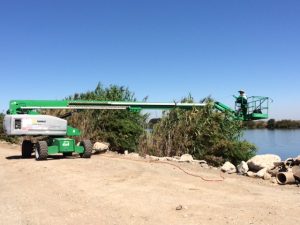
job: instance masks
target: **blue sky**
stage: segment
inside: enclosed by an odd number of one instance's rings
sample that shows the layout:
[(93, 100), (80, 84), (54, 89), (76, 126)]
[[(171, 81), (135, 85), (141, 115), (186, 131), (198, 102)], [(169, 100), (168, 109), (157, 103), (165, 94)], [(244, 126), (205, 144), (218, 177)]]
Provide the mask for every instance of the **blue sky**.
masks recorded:
[(128, 86), (139, 99), (149, 95), (148, 101), (175, 101), (190, 93), (197, 99), (210, 95), (217, 100), (233, 106), (233, 95), (241, 88), (246, 89), (248, 96), (255, 95), (269, 96), (274, 100), (270, 113), (272, 118), (280, 119), (285, 118), (300, 119), (300, 27), (300, 1), (264, 0), (221, 0), (217, 1), (185, 0), (149, 0), (69, 1), (59, 0), (39, 1), (24, 0), (6, 1), (0, 0), (0, 75), (1, 81), (0, 96), (0, 111), (7, 110), (9, 99), (61, 99), (73, 93), (94, 89), (97, 83), (101, 81), (104, 85), (115, 84)]

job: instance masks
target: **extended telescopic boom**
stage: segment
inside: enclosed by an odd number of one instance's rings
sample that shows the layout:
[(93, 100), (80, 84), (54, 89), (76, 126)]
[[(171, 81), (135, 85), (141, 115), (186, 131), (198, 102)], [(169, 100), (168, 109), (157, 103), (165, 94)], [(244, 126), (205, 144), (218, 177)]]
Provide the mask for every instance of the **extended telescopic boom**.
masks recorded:
[[(121, 110), (127, 110), (135, 112), (138, 112), (144, 109), (149, 110), (153, 109), (160, 110), (169, 110), (174, 108), (187, 109), (202, 107), (206, 105), (206, 103), (179, 103), (173, 102), (165, 103), (151, 102), (153, 103), (145, 102), (133, 102), (111, 101), (70, 100), (69, 100), (12, 100), (7, 114), (13, 115), (22, 114), (38, 114), (37, 111), (39, 109), (78, 109)], [(214, 102), (215, 109), (221, 112), (226, 112), (230, 114), (233, 119), (247, 121), (251, 120), (268, 119), (268, 112), (269, 98), (260, 96), (253, 96), (248, 98), (248, 102), (242, 106), (237, 99), (235, 105), (235, 110), (226, 105), (220, 102)]]
[(159, 103), (137, 102), (132, 102), (110, 101), (98, 101), (78, 100), (74, 101), (64, 100), (11, 100), (8, 114), (14, 115), (19, 114), (36, 114), (36, 109), (121, 109), (125, 110), (126, 109), (132, 111), (140, 111), (144, 109), (149, 109), (166, 110), (174, 108), (191, 109), (194, 107), (202, 107), (206, 105), (205, 103), (175, 103), (177, 102), (169, 103)]

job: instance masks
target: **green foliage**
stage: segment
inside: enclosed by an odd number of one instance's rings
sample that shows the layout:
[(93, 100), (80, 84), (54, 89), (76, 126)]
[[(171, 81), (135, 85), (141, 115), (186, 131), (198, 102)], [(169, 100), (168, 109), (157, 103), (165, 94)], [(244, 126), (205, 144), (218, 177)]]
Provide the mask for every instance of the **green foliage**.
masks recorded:
[[(255, 154), (255, 146), (252, 145), (246, 142), (240, 142), (239, 139), (242, 133), (242, 126), (241, 122), (232, 120), (231, 116), (226, 114), (215, 111), (212, 100), (209, 98), (205, 100), (209, 103), (204, 107), (199, 109), (187, 110), (175, 109), (165, 114), (165, 116), (156, 124), (154, 126), (152, 133), (142, 136), (140, 143), (139, 151), (143, 154), (151, 154), (161, 156), (170, 156), (181, 155), (187, 153), (191, 154), (195, 159), (204, 159), (216, 165), (222, 164), (226, 159), (236, 163), (247, 159)], [(183, 102), (189, 102), (193, 101), (192, 97), (184, 98)]]
[[(144, 132), (144, 128), (147, 115), (142, 115), (137, 112), (130, 112), (126, 110), (83, 110), (75, 113), (68, 120), (70, 125), (80, 129), (82, 132), (82, 137), (88, 138), (94, 141), (102, 141), (109, 142), (112, 150), (122, 151), (127, 150), (132, 151), (136, 151), (140, 135)], [(106, 88), (99, 84), (98, 84), (95, 90), (82, 93), (77, 93), (72, 96), (68, 97), (68, 100), (87, 100), (110, 101), (136, 101), (133, 93), (129, 91), (129, 89), (122, 86), (112, 85)], [(62, 114), (65, 112), (61, 111), (58, 113)]]
[(2, 139), (2, 141), (5, 137), (4, 131), (3, 128), (3, 124), (4, 114), (0, 113), (0, 139)]
[(221, 141), (215, 145), (214, 149), (211, 153), (204, 156), (203, 158), (211, 164), (215, 165), (216, 166), (221, 166), (225, 161), (229, 161), (235, 165), (237, 165), (242, 161), (246, 161), (255, 155), (256, 151), (256, 149), (255, 145), (245, 141), (231, 141), (223, 140)]
[(8, 136), (4, 133), (3, 124), (4, 114), (2, 113), (0, 113), (0, 140), (2, 140), (13, 143), (17, 143), (19, 139), (16, 137), (12, 136)]

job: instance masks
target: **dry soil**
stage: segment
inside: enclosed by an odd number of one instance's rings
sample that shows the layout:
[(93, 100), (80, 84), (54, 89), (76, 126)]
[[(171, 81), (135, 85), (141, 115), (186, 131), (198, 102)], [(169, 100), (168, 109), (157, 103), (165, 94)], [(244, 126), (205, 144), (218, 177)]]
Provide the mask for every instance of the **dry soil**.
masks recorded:
[[(206, 182), (198, 178), (187, 175), (173, 166), (164, 164), (148, 163), (144, 160), (132, 161), (121, 155), (108, 158), (113, 153), (108, 153), (101, 155), (93, 155), (91, 159), (82, 159), (77, 156), (66, 158), (59, 156), (50, 158), (46, 161), (37, 161), (33, 158), (29, 159), (21, 159), (19, 147), (6, 144), (0, 144), (0, 224), (6, 225), (15, 224), (26, 224), (30, 225), (41, 224), (51, 225), (56, 224), (84, 225), (93, 224), (134, 224), (138, 225), (147, 224), (219, 224), (300, 224), (300, 188), (296, 186), (279, 186), (267, 181), (235, 175), (226, 175), (224, 182)], [(214, 169), (205, 169), (196, 164), (182, 163), (176, 163), (186, 170), (203, 176), (207, 178), (219, 178), (219, 171)], [(179, 205), (183, 206), (181, 210), (175, 210)]]

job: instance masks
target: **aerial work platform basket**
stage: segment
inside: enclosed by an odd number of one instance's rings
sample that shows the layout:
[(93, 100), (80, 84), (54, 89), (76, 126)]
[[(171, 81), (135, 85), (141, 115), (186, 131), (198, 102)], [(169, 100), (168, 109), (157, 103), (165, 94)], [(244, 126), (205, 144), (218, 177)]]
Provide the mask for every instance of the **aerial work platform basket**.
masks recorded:
[(242, 120), (248, 121), (249, 120), (254, 120), (267, 119), (268, 117), (268, 112), (270, 99), (269, 97), (257, 96), (252, 96), (247, 98), (237, 97), (236, 99), (235, 106), (235, 110), (238, 118)]

